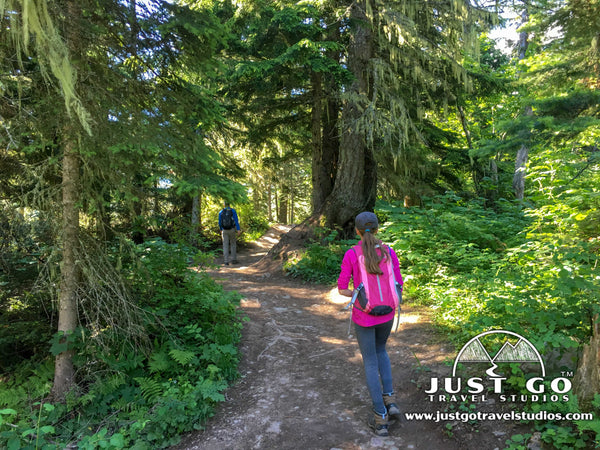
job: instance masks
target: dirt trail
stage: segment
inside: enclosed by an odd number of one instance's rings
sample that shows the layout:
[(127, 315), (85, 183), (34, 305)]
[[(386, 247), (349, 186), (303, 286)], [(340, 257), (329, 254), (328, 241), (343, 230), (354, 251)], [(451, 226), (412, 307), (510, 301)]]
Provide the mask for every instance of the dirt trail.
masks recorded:
[[(187, 436), (174, 449), (204, 449), (209, 450), (238, 449), (444, 449), (502, 449), (511, 432), (504, 425), (484, 423), (475, 426), (454, 422), (450, 429), (443, 423), (420, 421), (404, 421), (390, 425), (390, 436), (384, 438), (373, 435), (364, 422), (371, 406), (364, 380), (361, 358), (355, 338), (348, 336), (349, 313), (341, 310), (342, 298), (330, 287), (303, 283), (285, 276), (279, 271), (257, 263), (288, 229), (284, 227), (274, 227), (256, 244), (239, 252), (239, 264), (213, 270), (212, 275), (228, 289), (234, 289), (244, 296), (240, 306), (249, 319), (244, 326), (241, 348), (240, 380), (226, 392), (227, 401), (222, 404), (204, 430)], [(432, 376), (449, 377), (449, 368), (443, 361), (452, 361), (456, 355), (451, 345), (444, 342), (433, 330), (426, 309), (403, 304), (400, 329), (391, 336), (388, 346), (398, 402), (402, 412), (419, 412), (443, 410), (447, 405), (430, 403), (422, 389), (428, 388)]]

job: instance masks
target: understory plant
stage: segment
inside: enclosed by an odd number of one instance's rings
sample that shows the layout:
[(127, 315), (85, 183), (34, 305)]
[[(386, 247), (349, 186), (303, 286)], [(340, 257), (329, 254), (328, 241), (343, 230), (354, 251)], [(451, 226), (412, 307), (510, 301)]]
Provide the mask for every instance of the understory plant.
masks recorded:
[[(64, 405), (48, 401), (53, 375), (53, 359), (50, 353), (36, 359), (35, 364), (25, 361), (10, 373), (5, 373), (0, 384), (0, 447), (9, 449), (60, 448), (123, 448), (146, 449), (165, 448), (178, 442), (183, 433), (199, 429), (212, 414), (217, 403), (224, 400), (223, 391), (236, 377), (239, 358), (237, 346), (241, 331), (241, 320), (238, 314), (239, 295), (225, 291), (206, 274), (189, 271), (188, 264), (195, 256), (189, 249), (157, 239), (138, 246), (131, 258), (119, 262), (122, 277), (126, 278), (141, 321), (137, 339), (115, 330), (80, 327), (72, 343), (76, 353), (77, 386)], [(109, 339), (101, 340), (100, 335), (111, 334)]]
[(315, 241), (308, 243), (307, 247), (291, 257), (285, 262), (283, 268), (290, 276), (302, 278), (304, 280), (317, 283), (334, 284), (339, 274), (343, 256), (346, 250), (357, 242), (354, 240), (342, 240), (338, 239), (338, 231), (323, 229), (317, 229)]

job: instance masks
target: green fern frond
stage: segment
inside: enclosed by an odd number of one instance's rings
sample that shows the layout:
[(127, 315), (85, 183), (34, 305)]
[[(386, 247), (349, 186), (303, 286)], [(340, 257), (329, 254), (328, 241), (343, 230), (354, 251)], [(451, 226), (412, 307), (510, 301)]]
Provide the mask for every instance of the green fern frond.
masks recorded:
[(147, 403), (154, 403), (163, 393), (163, 389), (161, 384), (156, 380), (151, 378), (143, 377), (138, 377), (134, 379), (139, 383), (143, 398), (145, 399)]
[(188, 351), (175, 349), (169, 350), (169, 354), (179, 365), (185, 365), (189, 363), (196, 357), (196, 353), (192, 351)]
[(158, 373), (163, 372), (169, 369), (171, 362), (168, 355), (165, 351), (162, 350), (152, 354), (149, 361), (149, 369), (151, 373)]
[(21, 386), (9, 386), (7, 389), (0, 388), (0, 407), (6, 407), (18, 404), (23, 400), (27, 398), (27, 393), (25, 389)]
[(83, 406), (88, 405), (92, 403), (96, 400), (96, 393), (92, 391), (90, 391), (77, 399), (77, 403)]
[(117, 411), (124, 411), (129, 412), (133, 409), (134, 403), (122, 397), (120, 398), (119, 398), (111, 404), (111, 408), (112, 408)]
[(119, 372), (112, 375), (105, 380), (104, 380), (98, 390), (102, 394), (107, 394), (111, 393), (115, 391), (126, 382), (125, 374)]

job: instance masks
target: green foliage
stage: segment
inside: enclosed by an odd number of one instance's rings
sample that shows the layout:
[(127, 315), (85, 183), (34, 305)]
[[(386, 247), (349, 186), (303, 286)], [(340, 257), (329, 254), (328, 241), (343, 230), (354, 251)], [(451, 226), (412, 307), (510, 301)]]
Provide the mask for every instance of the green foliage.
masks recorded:
[(42, 349), (53, 333), (52, 323), (48, 316), (46, 304), (49, 300), (47, 292), (43, 294), (36, 292), (36, 280), (51, 250), (48, 242), (51, 235), (50, 226), (41, 214), (25, 214), (15, 213), (4, 200), (0, 202), (0, 373), (9, 372)]
[(252, 242), (259, 238), (268, 230), (270, 225), (268, 219), (255, 210), (253, 206), (249, 204), (244, 204), (236, 208), (240, 222), (240, 225), (243, 231), (242, 236), (243, 240)]
[(55, 448), (53, 442), (74, 443), (79, 448), (162, 448), (175, 444), (183, 433), (199, 428), (213, 413), (215, 404), (225, 399), (222, 392), (237, 375), (238, 354), (237, 345), (241, 335), (241, 325), (236, 306), (239, 302), (239, 295), (225, 291), (204, 273), (193, 273), (188, 268), (188, 261), (195, 256), (192, 250), (157, 239), (137, 247), (138, 257), (123, 262), (123, 270), (134, 287), (138, 304), (147, 311), (146, 331), (152, 343), (151, 348), (123, 346), (118, 350), (95, 345), (93, 337), (85, 333), (85, 342), (75, 339), (75, 348), (78, 353), (78, 392), (68, 398), (67, 404), (30, 404), (31, 399), (47, 398), (52, 385), (53, 361), (49, 357), (37, 369), (26, 363), (4, 378), (0, 388), (0, 446), (8, 448)]
[(307, 281), (319, 283), (334, 284), (339, 274), (342, 260), (344, 254), (348, 248), (356, 243), (356, 241), (342, 241), (336, 240), (338, 232), (329, 230), (320, 230), (323, 237), (320, 242), (314, 242), (309, 244), (306, 250), (288, 259), (284, 264), (284, 270), (292, 276), (301, 278)]
[[(391, 242), (398, 254), (405, 279), (405, 300), (427, 303), (433, 307), (436, 322), (459, 347), (476, 334), (492, 329), (507, 329), (525, 336), (544, 354), (555, 358), (589, 340), (591, 319), (599, 312), (600, 296), (600, 282), (596, 273), (599, 249), (597, 233), (590, 237), (588, 226), (580, 226), (592, 213), (589, 206), (597, 203), (596, 190), (575, 189), (568, 191), (559, 189), (558, 194), (546, 195), (544, 188), (537, 195), (538, 207), (524, 208), (522, 204), (499, 201), (493, 210), (485, 207), (481, 200), (467, 200), (452, 194), (425, 200), (422, 207), (403, 208), (388, 204), (380, 204), (378, 214), (386, 220), (381, 235), (384, 241)], [(550, 421), (536, 423), (543, 440), (559, 448), (587, 448), (592, 440), (597, 440), (598, 422), (569, 422)], [(573, 398), (570, 402), (538, 403), (523, 406), (534, 412), (542, 411), (566, 413), (580, 411)], [(514, 392), (522, 392), (524, 385), (523, 372), (516, 366), (505, 385)], [(528, 436), (517, 435), (508, 444), (510, 448), (520, 448), (527, 443)], [(551, 191), (560, 187), (546, 180), (540, 183)], [(536, 173), (542, 180), (548, 173), (540, 168)], [(580, 182), (586, 186), (590, 179), (583, 178)], [(546, 166), (553, 163), (547, 159), (543, 162)], [(562, 171), (571, 169), (563, 164)]]

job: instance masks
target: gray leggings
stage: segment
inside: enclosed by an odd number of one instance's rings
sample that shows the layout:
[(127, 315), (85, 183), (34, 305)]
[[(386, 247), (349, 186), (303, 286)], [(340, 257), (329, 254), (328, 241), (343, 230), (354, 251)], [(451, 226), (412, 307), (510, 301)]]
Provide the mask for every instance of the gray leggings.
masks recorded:
[(383, 399), (383, 394), (393, 394), (393, 387), (391, 365), (389, 357), (386, 349), (386, 343), (391, 331), (394, 321), (392, 320), (385, 323), (370, 327), (363, 327), (355, 324), (356, 334), (363, 361), (367, 385), (373, 404), (374, 411), (379, 414), (385, 414), (386, 410)]

